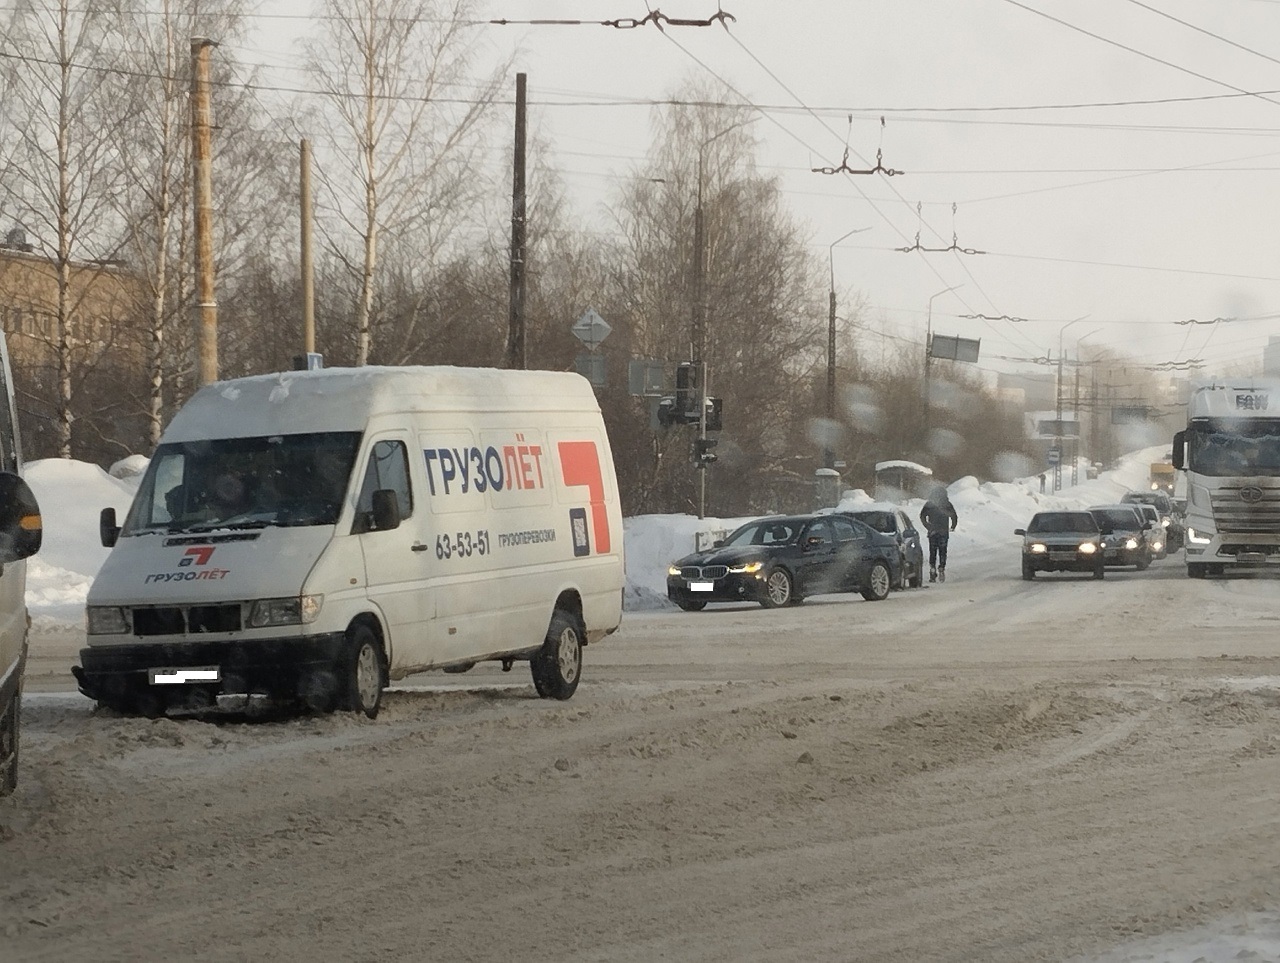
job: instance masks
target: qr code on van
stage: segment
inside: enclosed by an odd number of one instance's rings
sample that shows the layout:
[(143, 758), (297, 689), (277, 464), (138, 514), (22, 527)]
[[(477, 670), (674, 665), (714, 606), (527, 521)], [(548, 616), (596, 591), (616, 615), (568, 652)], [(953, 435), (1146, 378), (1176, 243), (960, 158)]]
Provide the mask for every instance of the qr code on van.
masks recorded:
[(570, 509), (570, 517), (575, 557), (590, 555), (590, 542), (585, 509), (579, 508)]

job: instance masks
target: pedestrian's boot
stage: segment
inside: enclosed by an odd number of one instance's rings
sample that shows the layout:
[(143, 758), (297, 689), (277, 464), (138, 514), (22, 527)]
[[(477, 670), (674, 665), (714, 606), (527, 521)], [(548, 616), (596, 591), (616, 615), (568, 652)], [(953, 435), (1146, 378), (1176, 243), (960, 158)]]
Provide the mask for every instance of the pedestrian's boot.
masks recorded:
[(930, 570), (929, 581), (932, 583), (938, 581), (938, 571), (936, 567), (931, 567)]
[(945, 582), (945, 567), (941, 567), (938, 571), (938, 580), (941, 582)]

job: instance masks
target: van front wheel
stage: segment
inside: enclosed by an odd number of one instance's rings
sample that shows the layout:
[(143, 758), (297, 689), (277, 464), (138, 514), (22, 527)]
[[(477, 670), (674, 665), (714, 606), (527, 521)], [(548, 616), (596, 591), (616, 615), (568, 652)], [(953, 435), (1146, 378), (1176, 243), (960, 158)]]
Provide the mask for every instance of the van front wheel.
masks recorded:
[(350, 711), (362, 712), (370, 719), (376, 718), (379, 712), (386, 674), (382, 647), (376, 635), (367, 625), (357, 624), (348, 630), (344, 677), (344, 708)]
[(553, 614), (542, 649), (530, 660), (531, 672), (536, 691), (540, 697), (567, 700), (574, 694), (579, 683), (582, 663), (582, 649), (585, 633), (581, 619), (572, 613), (557, 608)]

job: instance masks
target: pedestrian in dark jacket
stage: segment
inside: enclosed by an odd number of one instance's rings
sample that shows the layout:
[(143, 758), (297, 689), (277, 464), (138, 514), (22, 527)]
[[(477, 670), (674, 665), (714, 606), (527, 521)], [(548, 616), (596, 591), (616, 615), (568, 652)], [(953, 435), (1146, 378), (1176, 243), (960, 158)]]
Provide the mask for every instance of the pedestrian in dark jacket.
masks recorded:
[(956, 509), (950, 501), (945, 487), (939, 486), (932, 493), (920, 512), (920, 519), (926, 530), (929, 542), (930, 566), (930, 582), (945, 580), (949, 534), (956, 528), (958, 521)]

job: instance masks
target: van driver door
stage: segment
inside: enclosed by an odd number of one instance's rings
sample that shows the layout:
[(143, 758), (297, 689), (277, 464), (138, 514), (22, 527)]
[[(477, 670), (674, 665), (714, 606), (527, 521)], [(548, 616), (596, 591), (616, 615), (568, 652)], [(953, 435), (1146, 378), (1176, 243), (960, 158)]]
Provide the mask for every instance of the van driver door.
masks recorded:
[[(363, 555), (368, 596), (383, 612), (390, 635), (388, 655), (393, 667), (425, 667), (433, 661), (428, 626), (435, 615), (435, 597), (428, 580), (431, 558), (426, 542), (419, 538), (419, 516), (426, 508), (420, 501), (421, 486), (414, 483), (406, 432), (394, 432), (375, 438), (368, 450), (358, 497), (353, 533), (358, 536)], [(392, 530), (378, 530), (374, 519), (373, 492), (386, 489), (395, 492), (401, 520), (400, 525)]]

